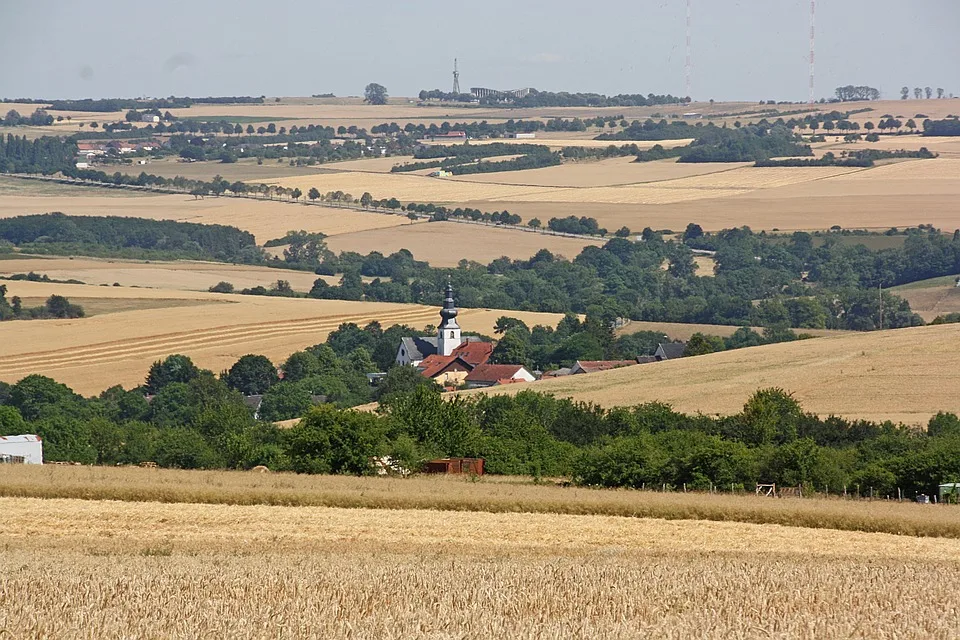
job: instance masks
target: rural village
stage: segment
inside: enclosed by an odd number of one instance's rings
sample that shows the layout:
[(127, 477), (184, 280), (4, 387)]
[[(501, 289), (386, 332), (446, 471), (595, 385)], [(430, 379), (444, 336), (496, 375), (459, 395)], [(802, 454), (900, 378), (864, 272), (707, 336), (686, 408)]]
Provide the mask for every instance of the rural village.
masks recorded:
[[(0, 45), (0, 203), (0, 634), (12, 638), (473, 638), (955, 638), (960, 574), (960, 74), (960, 6), (950, 0), (903, 3), (815, 0), (633, 3), (583, 39), (584, 8), (558, 2), (548, 17), (530, 2), (486, 6), (282, 3), (272, 8), (296, 22), (282, 35), (262, 29), (262, 7), (239, 1), (234, 18), (197, 5), (190, 16), (126, 7), (147, 29), (120, 28), (118, 7), (96, 0), (80, 5), (11, 7), (3, 12), (15, 29)], [(438, 19), (485, 40), (482, 46), (417, 42)]]

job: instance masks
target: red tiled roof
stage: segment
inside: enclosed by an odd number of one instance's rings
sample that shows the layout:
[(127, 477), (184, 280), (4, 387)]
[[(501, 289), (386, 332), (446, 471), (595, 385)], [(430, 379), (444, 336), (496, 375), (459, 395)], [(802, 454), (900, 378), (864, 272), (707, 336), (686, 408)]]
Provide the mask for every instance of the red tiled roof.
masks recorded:
[(472, 382), (487, 382), (494, 383), (515, 378), (516, 374), (523, 368), (522, 365), (500, 364), (501, 365), (484, 364), (476, 367), (467, 375), (466, 380)]
[(493, 344), (486, 342), (464, 342), (452, 352), (452, 356), (457, 356), (474, 366), (485, 364), (489, 359), (493, 350)]
[(420, 373), (428, 378), (433, 378), (446, 370), (455, 364), (459, 364), (461, 370), (469, 371), (473, 369), (472, 365), (456, 355), (444, 356), (434, 354), (426, 357), (418, 366)]

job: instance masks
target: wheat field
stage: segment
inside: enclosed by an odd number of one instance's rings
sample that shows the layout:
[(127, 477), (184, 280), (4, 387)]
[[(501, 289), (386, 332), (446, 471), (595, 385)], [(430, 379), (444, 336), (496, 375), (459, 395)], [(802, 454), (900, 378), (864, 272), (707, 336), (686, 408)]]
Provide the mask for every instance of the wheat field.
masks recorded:
[[(768, 345), (578, 376), (572, 376), (535, 383), (538, 391), (614, 406), (653, 401), (668, 402), (681, 412), (735, 414), (758, 388), (779, 387), (793, 393), (805, 410), (824, 416), (832, 414), (852, 419), (901, 421), (908, 424), (925, 424), (938, 410), (960, 413), (960, 398), (954, 391), (960, 388), (960, 351), (955, 347), (960, 339), (960, 325), (943, 325), (863, 333), (848, 333), (804, 341)], [(491, 390), (495, 393), (516, 393), (514, 386)]]
[(486, 475), (482, 477), (420, 475), (404, 478), (303, 475), (287, 473), (264, 474), (241, 471), (214, 471), (49, 465), (24, 467), (0, 467), (0, 496), (13, 498), (72, 499), (145, 502), (399, 510), (436, 510), (454, 512), (518, 513), (733, 522), (904, 535), (928, 538), (960, 538), (960, 511), (956, 507), (921, 505), (906, 501), (840, 499), (841, 487), (828, 488), (831, 496), (791, 500), (764, 498), (749, 494), (592, 489), (520, 477)]
[(960, 545), (955, 541), (730, 523), (650, 520), (608, 517), (315, 508), (138, 503), (1, 498), (0, 554), (0, 627), (13, 637), (237, 637), (456, 638), (485, 636), (519, 638), (564, 637), (763, 638), (778, 637), (947, 638), (955, 631), (955, 593), (960, 584)]

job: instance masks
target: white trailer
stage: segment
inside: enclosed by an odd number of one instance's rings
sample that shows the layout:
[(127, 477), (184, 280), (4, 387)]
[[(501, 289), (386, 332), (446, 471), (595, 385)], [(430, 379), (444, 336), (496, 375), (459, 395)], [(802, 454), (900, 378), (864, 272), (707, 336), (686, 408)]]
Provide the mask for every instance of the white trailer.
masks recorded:
[(43, 464), (42, 439), (36, 435), (0, 436), (0, 463)]

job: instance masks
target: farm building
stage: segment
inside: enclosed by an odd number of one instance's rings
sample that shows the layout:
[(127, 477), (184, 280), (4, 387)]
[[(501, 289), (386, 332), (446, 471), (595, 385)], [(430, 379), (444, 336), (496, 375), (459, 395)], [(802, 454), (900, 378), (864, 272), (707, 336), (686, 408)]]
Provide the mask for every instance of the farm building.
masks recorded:
[(512, 133), (508, 135), (509, 138), (518, 139), (536, 139), (536, 132), (515, 132), (517, 133)]
[(577, 361), (571, 369), (570, 374), (579, 374), (590, 373), (615, 369), (638, 364), (637, 359), (631, 360), (592, 361)]
[(440, 133), (429, 135), (429, 139), (434, 141), (457, 142), (465, 142), (467, 139), (467, 134), (463, 131), (450, 131), (446, 133)]
[(483, 475), (484, 471), (484, 459), (480, 458), (445, 458), (428, 461), (424, 466), (423, 471), (426, 473), (459, 474)]
[(0, 437), (0, 463), (39, 464), (43, 464), (42, 439), (36, 435), (13, 435)]
[(522, 382), (532, 382), (537, 379), (522, 365), (500, 364), (482, 364), (475, 367), (464, 379), (468, 388), (482, 388)]
[(141, 115), (141, 122), (148, 123), (160, 123), (160, 118), (158, 115), (145, 113)]
[(682, 357), (686, 349), (686, 344), (682, 342), (676, 342), (672, 343), (660, 343), (654, 355), (655, 359), (659, 361), (677, 359)]

